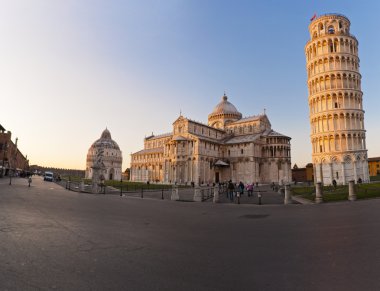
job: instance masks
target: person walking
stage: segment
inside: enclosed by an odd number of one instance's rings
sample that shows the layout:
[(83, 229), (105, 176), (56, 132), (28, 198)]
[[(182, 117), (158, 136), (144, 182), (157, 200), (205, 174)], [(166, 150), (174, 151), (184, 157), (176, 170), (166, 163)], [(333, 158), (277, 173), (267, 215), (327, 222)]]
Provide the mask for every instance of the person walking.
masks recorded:
[(234, 187), (235, 189), (234, 185), (230, 179), (227, 186), (228, 194), (230, 201), (233, 201)]
[(248, 197), (254, 196), (253, 195), (253, 183), (251, 184), (247, 184), (246, 190), (247, 188)]
[(240, 194), (240, 198), (244, 193), (244, 188), (245, 188), (243, 183), (240, 181), (238, 187), (239, 192)]

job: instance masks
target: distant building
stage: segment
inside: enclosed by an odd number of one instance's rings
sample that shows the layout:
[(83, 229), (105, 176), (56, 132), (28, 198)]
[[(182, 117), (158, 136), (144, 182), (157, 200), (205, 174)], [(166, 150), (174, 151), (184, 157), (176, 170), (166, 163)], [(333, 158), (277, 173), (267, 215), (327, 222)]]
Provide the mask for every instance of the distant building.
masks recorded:
[(313, 182), (314, 178), (313, 171), (313, 165), (312, 163), (308, 163), (305, 168), (298, 168), (297, 164), (295, 164), (292, 170), (292, 180), (295, 182)]
[(29, 162), (27, 158), (21, 152), (17, 146), (17, 137), (15, 142), (11, 141), (12, 134), (10, 131), (6, 131), (4, 127), (0, 125), (0, 177), (4, 176), (9, 174), (9, 170), (15, 171), (19, 173), (27, 172), (29, 167)]
[(228, 181), (250, 183), (254, 182), (265, 183), (285, 183), (291, 181), (291, 154), (290, 137), (284, 135), (272, 130), (270, 121), (265, 113), (258, 115), (243, 118), (234, 105), (229, 102), (225, 94), (221, 101), (209, 115), (207, 124), (194, 121), (180, 115), (174, 122), (172, 132), (166, 134), (146, 137), (144, 141), (144, 149), (131, 155), (131, 181), (152, 181), (170, 183), (188, 184), (193, 183), (198, 184), (215, 183)]
[(372, 158), (368, 158), (369, 172), (370, 176), (375, 176), (380, 175), (380, 157), (374, 157)]
[(88, 151), (87, 157), (86, 168), (86, 172), (85, 176), (88, 180), (92, 178), (93, 171), (92, 166), (96, 163), (96, 159), (99, 158), (100, 153), (102, 157), (101, 159), (103, 163), (104, 167), (104, 176), (105, 180), (120, 180), (122, 172), (122, 153), (118, 145), (111, 137), (110, 131), (106, 128), (102, 133), (101, 137), (92, 144)]
[(308, 163), (306, 166), (306, 177), (307, 181), (312, 181), (310, 182), (314, 181), (314, 170), (313, 165), (312, 163)]
[(130, 179), (130, 168), (127, 168), (122, 174), (123, 179), (129, 181)]

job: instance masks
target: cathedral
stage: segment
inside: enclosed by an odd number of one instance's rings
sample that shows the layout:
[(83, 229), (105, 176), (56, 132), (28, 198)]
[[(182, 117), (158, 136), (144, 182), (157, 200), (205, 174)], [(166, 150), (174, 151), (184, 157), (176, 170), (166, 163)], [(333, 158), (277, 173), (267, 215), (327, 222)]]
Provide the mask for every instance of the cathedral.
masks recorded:
[(181, 115), (173, 123), (172, 132), (165, 134), (148, 136), (144, 140), (144, 149), (131, 155), (131, 181), (149, 182), (147, 181), (175, 184), (208, 184), (228, 181), (250, 183), (286, 183), (291, 181), (291, 166), (290, 137), (281, 134), (273, 130), (266, 113), (254, 116), (244, 117), (228, 99), (225, 93), (221, 101), (208, 116), (208, 124), (198, 123)]
[(101, 163), (104, 180), (120, 180), (122, 172), (122, 153), (117, 143), (111, 138), (111, 134), (109, 130), (105, 129), (102, 133), (100, 139), (96, 140), (91, 146), (88, 151), (86, 164), (86, 168), (85, 179), (92, 179), (93, 173), (93, 168), (96, 163)]

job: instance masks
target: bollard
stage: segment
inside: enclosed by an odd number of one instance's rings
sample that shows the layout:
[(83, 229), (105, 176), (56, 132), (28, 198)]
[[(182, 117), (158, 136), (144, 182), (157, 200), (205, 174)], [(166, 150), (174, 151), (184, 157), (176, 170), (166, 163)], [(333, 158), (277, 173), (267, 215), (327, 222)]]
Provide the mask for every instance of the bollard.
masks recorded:
[(200, 187), (199, 186), (195, 186), (194, 189), (194, 195), (193, 200), (197, 202), (202, 202), (203, 199)]
[(120, 192), (120, 196), (122, 196), (122, 192), (123, 184), (121, 179)]
[(355, 191), (354, 184), (354, 180), (350, 180), (352, 181), (349, 181), (349, 193), (348, 200), (351, 201), (355, 201), (357, 198)]
[(290, 185), (285, 185), (285, 192), (284, 203), (285, 205), (290, 204), (292, 203), (291, 196)]
[(164, 198), (164, 192), (163, 194), (164, 190), (162, 188), (161, 193), (162, 191), (161, 195), (162, 193), (161, 197), (162, 201)]
[(220, 200), (219, 194), (219, 190), (218, 187), (214, 187), (214, 194), (213, 201), (214, 203), (218, 203)]
[(259, 191), (258, 193), (258, 204), (261, 205), (262, 203), (261, 199), (262, 197), (261, 193)]
[(172, 201), (176, 201), (180, 199), (179, 198), (178, 187), (174, 186), (173, 186), (172, 190), (171, 199)]
[(236, 194), (237, 200), (237, 204), (240, 204), (240, 192), (237, 192)]
[(323, 202), (323, 196), (321, 182), (317, 182), (316, 185), (316, 195), (315, 202), (318, 203), (318, 204)]
[(141, 189), (141, 198), (143, 198), (143, 186)]
[(80, 190), (79, 188), (80, 192), (84, 192), (84, 181), (81, 181), (80, 184)]

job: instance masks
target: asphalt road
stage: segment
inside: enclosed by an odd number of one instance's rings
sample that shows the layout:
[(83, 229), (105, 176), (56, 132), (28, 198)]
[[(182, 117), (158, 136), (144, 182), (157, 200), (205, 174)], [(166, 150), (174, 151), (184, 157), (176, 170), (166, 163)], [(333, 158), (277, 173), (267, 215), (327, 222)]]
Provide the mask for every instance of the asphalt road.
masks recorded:
[(114, 195), (95, 195), (70, 192), (53, 183), (34, 178), (32, 187), (28, 188), (26, 179), (14, 179), (12, 187), (4, 177), (0, 182), (0, 290), (380, 290), (380, 200), (374, 200), (318, 205), (246, 205), (164, 201), (151, 199), (127, 198)]

